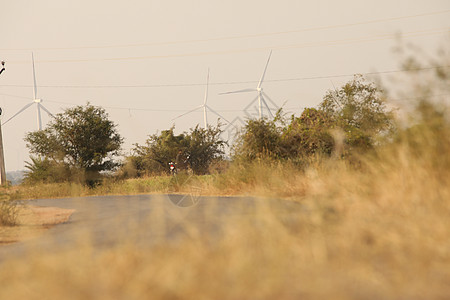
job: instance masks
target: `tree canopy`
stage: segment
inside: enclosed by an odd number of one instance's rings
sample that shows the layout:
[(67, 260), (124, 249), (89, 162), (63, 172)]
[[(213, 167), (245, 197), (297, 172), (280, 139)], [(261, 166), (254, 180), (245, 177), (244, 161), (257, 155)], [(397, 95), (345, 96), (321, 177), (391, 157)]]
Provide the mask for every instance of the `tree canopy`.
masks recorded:
[[(26, 143), (32, 155), (39, 157), (39, 160), (35, 157), (29, 165), (30, 172), (37, 172), (33, 169), (44, 162), (47, 167), (51, 165), (63, 166), (72, 174), (83, 174), (88, 181), (98, 177), (99, 172), (112, 170), (119, 165), (113, 158), (119, 153), (123, 139), (117, 131), (116, 126), (112, 121), (108, 119), (108, 115), (103, 108), (93, 106), (88, 103), (86, 106), (78, 106), (67, 109), (62, 113), (56, 114), (44, 130), (40, 130), (28, 133), (25, 138)], [(62, 182), (68, 178), (61, 178)]]
[(225, 142), (220, 138), (221, 130), (219, 125), (216, 127), (210, 126), (206, 129), (202, 128), (197, 125), (195, 128), (191, 128), (189, 132), (184, 132), (177, 135), (174, 132), (174, 127), (163, 131), (159, 134), (150, 135), (144, 145), (136, 144), (133, 150), (133, 154), (127, 158), (127, 161), (124, 167), (124, 171), (130, 173), (126, 176), (141, 176), (145, 174), (159, 174), (168, 172), (168, 165), (171, 161), (176, 162), (179, 169), (190, 169), (196, 174), (203, 174), (207, 173), (210, 165), (213, 161), (223, 159)]
[[(382, 92), (372, 83), (365, 82), (361, 75), (357, 75), (350, 81), (337, 90), (331, 90), (327, 92), (318, 108), (305, 108), (299, 117), (292, 115), (290, 121), (283, 119), (280, 111), (274, 120), (265, 119), (257, 120), (252, 119), (248, 120), (235, 145), (235, 156), (252, 160), (256, 158), (265, 157), (296, 160), (315, 155), (331, 155), (336, 148), (340, 148), (338, 152), (346, 150), (346, 154), (352, 149), (364, 150), (372, 147), (377, 138), (393, 128), (393, 115), (387, 108), (382, 98)], [(345, 144), (345, 149), (341, 149), (341, 144)], [(338, 140), (340, 135), (344, 141)]]
[(355, 75), (353, 79), (345, 84), (340, 89), (329, 90), (320, 104), (318, 108), (330, 117), (337, 127), (341, 128), (346, 136), (346, 144), (353, 146), (368, 147), (372, 146), (376, 137), (391, 130), (393, 126), (393, 115), (387, 108), (382, 96), (382, 91), (372, 83), (366, 82), (361, 75)]

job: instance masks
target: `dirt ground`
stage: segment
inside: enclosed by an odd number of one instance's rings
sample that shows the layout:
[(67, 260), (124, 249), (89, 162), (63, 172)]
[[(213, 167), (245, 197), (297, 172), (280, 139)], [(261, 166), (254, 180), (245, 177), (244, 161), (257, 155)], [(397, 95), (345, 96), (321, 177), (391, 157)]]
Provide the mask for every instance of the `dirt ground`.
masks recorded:
[(25, 205), (20, 207), (17, 225), (15, 226), (0, 226), (0, 245), (8, 244), (23, 241), (37, 237), (50, 228), (55, 225), (67, 222), (69, 218), (75, 210), (73, 209), (66, 209), (54, 207), (42, 207), (29, 205)]

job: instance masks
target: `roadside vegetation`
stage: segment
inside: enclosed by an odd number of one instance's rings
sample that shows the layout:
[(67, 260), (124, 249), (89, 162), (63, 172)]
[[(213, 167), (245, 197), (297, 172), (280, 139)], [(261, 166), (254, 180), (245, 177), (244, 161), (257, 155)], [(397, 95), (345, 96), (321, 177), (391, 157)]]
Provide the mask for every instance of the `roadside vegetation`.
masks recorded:
[[(167, 174), (167, 162), (176, 159), (180, 149), (186, 172), (197, 173), (205, 194), (228, 195), (249, 195), (287, 199), (299, 203), (304, 213), (286, 219), (262, 203), (248, 219), (230, 219), (213, 242), (202, 235), (200, 229), (186, 226), (186, 237), (175, 242), (161, 240), (156, 246), (140, 245), (128, 235), (124, 235), (122, 244), (94, 251), (89, 241), (81, 242), (77, 249), (53, 253), (38, 252), (28, 257), (5, 262), (0, 271), (0, 280), (4, 286), (0, 291), (0, 298), (21, 298), (34, 299), (50, 292), (55, 298), (74, 299), (139, 299), (151, 297), (157, 299), (403, 299), (445, 299), (450, 297), (450, 141), (450, 124), (448, 100), (450, 72), (448, 68), (437, 68), (436, 72), (409, 86), (407, 117), (403, 117), (386, 105), (386, 95), (375, 85), (358, 76), (338, 89), (327, 92), (319, 108), (307, 108), (298, 116), (285, 117), (281, 110), (275, 119), (249, 120), (234, 145), (231, 161), (224, 160), (219, 127), (206, 129), (195, 128), (178, 136), (171, 129), (149, 137), (145, 145), (136, 145), (135, 151), (120, 168), (93, 187), (82, 183), (66, 182), (3, 188), (2, 193), (12, 199), (80, 195), (166, 192), (171, 177)], [(208, 164), (190, 165), (187, 155), (194, 157), (200, 148), (210, 149)], [(148, 226), (164, 226), (164, 218), (155, 211), (149, 218)], [(205, 216), (205, 224), (215, 224), (215, 215)], [(31, 289), (22, 289), (23, 282), (33, 284)], [(89, 278), (96, 278), (95, 287)]]
[(18, 202), (16, 201), (12, 201), (7, 198), (5, 199), (0, 199), (0, 226), (12, 226), (16, 225), (17, 218), (19, 213), (19, 209)]
[(45, 130), (29, 133), (25, 139), (33, 156), (27, 166), (27, 171), (23, 185), (3, 190), (12, 199), (138, 193), (167, 192), (170, 180), (168, 162), (175, 162), (179, 171), (197, 176), (204, 185), (204, 193), (253, 194), (259, 179), (253, 178), (253, 171), (270, 180), (280, 172), (279, 177), (291, 179), (297, 176), (304, 176), (306, 170), (311, 166), (338, 162), (344, 164), (358, 164), (359, 156), (369, 153), (392, 138), (395, 125), (393, 114), (387, 107), (380, 89), (360, 76), (356, 76), (338, 90), (328, 92), (318, 108), (307, 108), (298, 116), (286, 116), (280, 109), (274, 119), (249, 119), (231, 147), (231, 158), (225, 159), (225, 149), (227, 142), (221, 139), (221, 126), (203, 128), (197, 127), (176, 135), (174, 127), (149, 136), (144, 145), (136, 144), (130, 155), (126, 156), (121, 165), (116, 159), (122, 139), (115, 131), (115, 127), (102, 109), (89, 105), (76, 107), (58, 115)]
[(95, 186), (101, 179), (101, 173), (113, 171), (118, 165), (116, 158), (119, 152), (123, 139), (118, 133), (115, 124), (108, 119), (108, 115), (103, 108), (93, 106), (88, 103), (86, 106), (79, 106), (67, 109), (62, 113), (57, 114), (49, 123), (45, 129), (29, 133), (24, 137), (31, 154), (31, 161), (27, 165), (28, 171), (25, 175), (24, 184), (48, 183), (72, 182)]

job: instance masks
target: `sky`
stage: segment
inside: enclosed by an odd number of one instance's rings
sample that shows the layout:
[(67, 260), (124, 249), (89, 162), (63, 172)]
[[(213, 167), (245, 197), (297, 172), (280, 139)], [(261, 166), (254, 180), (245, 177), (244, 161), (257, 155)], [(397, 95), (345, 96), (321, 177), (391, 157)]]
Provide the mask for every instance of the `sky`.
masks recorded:
[[(287, 113), (299, 115), (304, 107), (316, 107), (327, 91), (352, 79), (352, 74), (377, 73), (383, 79), (387, 71), (400, 70), (400, 61), (394, 50), (400, 44), (412, 44), (426, 53), (434, 53), (450, 35), (450, 0), (380, 0), (376, 1), (360, 0), (321, 0), (311, 1), (289, 0), (178, 0), (166, 1), (144, 0), (115, 1), (105, 0), (38, 0), (0, 0), (0, 60), (6, 60), (6, 71), (0, 75), (0, 102), (2, 123), (33, 100), (32, 52), (34, 56), (38, 98), (43, 100), (42, 104), (53, 114), (61, 113), (67, 108), (88, 103), (104, 108), (124, 139), (123, 152), (126, 156), (136, 143), (143, 144), (148, 136), (174, 126), (178, 134), (198, 125), (203, 126), (203, 111), (199, 110), (176, 119), (176, 117), (203, 104), (208, 71), (210, 72), (207, 104), (222, 116), (221, 123), (238, 119), (244, 120), (248, 114), (257, 118), (255, 103), (244, 111), (256, 96), (256, 92), (219, 95), (225, 92), (256, 87), (272, 51), (262, 87), (273, 102)], [(2, 126), (6, 171), (23, 170), (25, 161), (29, 161), (29, 153), (24, 140), (26, 133), (37, 130), (36, 106), (34, 104)], [(208, 124), (217, 125), (218, 117), (209, 111)], [(42, 111), (42, 120), (44, 128), (51, 118)], [(224, 139), (232, 134), (226, 130)]]

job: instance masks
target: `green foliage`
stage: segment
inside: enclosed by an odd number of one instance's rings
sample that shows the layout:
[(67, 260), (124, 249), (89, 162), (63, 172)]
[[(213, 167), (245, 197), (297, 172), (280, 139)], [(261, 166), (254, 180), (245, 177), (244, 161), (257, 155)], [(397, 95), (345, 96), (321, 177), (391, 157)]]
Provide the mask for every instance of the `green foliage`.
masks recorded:
[[(328, 92), (318, 109), (306, 108), (299, 117), (292, 116), (289, 123), (280, 116), (281, 110), (274, 120), (263, 119), (259, 120), (248, 120), (234, 147), (236, 158), (243, 158), (251, 160), (261, 157), (279, 159), (287, 159), (294, 161), (304, 160), (314, 156), (320, 155), (330, 156), (335, 149), (338, 155), (349, 153), (352, 149), (367, 150), (374, 145), (378, 137), (389, 132), (393, 127), (393, 117), (382, 100), (380, 90), (371, 83), (366, 83), (360, 75), (356, 77), (338, 90)], [(347, 145), (346, 149), (341, 149), (343, 142)]]
[(390, 131), (393, 127), (393, 116), (391, 112), (387, 110), (385, 102), (383, 101), (381, 91), (372, 83), (366, 83), (361, 75), (355, 75), (354, 79), (343, 86), (340, 89), (328, 91), (319, 107), (319, 109), (329, 116), (335, 125), (343, 130), (346, 136), (346, 142), (349, 146), (361, 148), (369, 148), (373, 146), (377, 137)]
[(58, 163), (46, 157), (45, 158), (39, 157), (30, 157), (31, 162), (26, 162), (25, 167), (29, 170), (24, 174), (23, 184), (33, 184), (38, 182), (45, 183), (55, 183), (67, 181), (71, 176), (70, 170), (68, 166), (69, 165)]
[(334, 124), (331, 118), (325, 113), (316, 109), (310, 108), (305, 109), (300, 117), (292, 116), (290, 122), (283, 119), (280, 110), (274, 120), (263, 119), (259, 120), (248, 120), (234, 147), (235, 159), (239, 159), (252, 160), (261, 158), (268, 159), (288, 159), (292, 161), (296, 161), (316, 155), (330, 155), (334, 146), (334, 141), (329, 131), (333, 128)]
[(450, 167), (450, 120), (448, 114), (449, 107), (445, 105), (434, 103), (428, 100), (421, 100), (416, 105), (414, 111), (416, 116), (414, 124), (406, 128), (399, 131), (395, 142), (408, 146), (412, 158), (419, 160), (427, 160), (433, 170), (448, 170)]
[(261, 119), (251, 119), (247, 121), (243, 130), (239, 136), (235, 145), (234, 146), (234, 150), (235, 158), (239, 158), (252, 160), (258, 158), (268, 157), (275, 158), (279, 158), (283, 156), (283, 149), (281, 136), (282, 130), (277, 124), (276, 120), (269, 120), (265, 118)]
[(111, 171), (119, 165), (114, 161), (114, 156), (118, 155), (123, 140), (118, 133), (115, 124), (109, 120), (107, 114), (103, 108), (93, 106), (88, 103), (86, 106), (79, 106), (67, 109), (62, 113), (57, 114), (44, 130), (31, 132), (26, 135), (25, 140), (31, 153), (39, 157), (39, 159), (34, 159), (28, 168), (32, 174), (28, 175), (29, 179), (47, 181), (52, 180), (54, 174), (60, 172), (56, 170), (49, 171), (53, 168), (67, 170), (72, 174), (78, 174), (82, 176), (81, 180), (89, 183), (98, 179), (100, 171)]
[(177, 164), (181, 164), (181, 160), (187, 161), (195, 174), (204, 174), (208, 173), (210, 164), (223, 158), (226, 142), (220, 139), (220, 135), (222, 132), (219, 126), (215, 127), (209, 126), (207, 129), (201, 128), (198, 125), (193, 129), (185, 137), (186, 148), (183, 150), (189, 157), (178, 158)]
[(206, 174), (210, 165), (213, 161), (223, 159), (225, 142), (220, 139), (221, 130), (219, 126), (215, 127), (209, 126), (206, 130), (197, 126), (188, 132), (177, 135), (174, 134), (174, 127), (168, 130), (164, 130), (159, 134), (150, 135), (144, 146), (136, 144), (133, 150), (134, 154), (126, 158), (126, 163), (122, 169), (125, 177), (134, 175), (138, 176), (156, 174), (160, 174), (168, 172), (168, 164), (172, 161), (177, 163), (177, 167), (181, 170), (190, 168), (196, 174)]
[(175, 135), (174, 132), (174, 126), (168, 130), (163, 130), (160, 135), (154, 134), (149, 136), (144, 145), (135, 144), (135, 146), (133, 150), (134, 154), (126, 158), (127, 160), (126, 166), (132, 170), (134, 167), (137, 176), (156, 174), (160, 174), (166, 172), (170, 161), (174, 161), (179, 151), (185, 148), (185, 134)]
[(325, 154), (330, 155), (334, 146), (334, 140), (330, 133), (330, 131), (334, 126), (332, 119), (325, 112), (312, 108), (306, 108), (303, 112), (300, 117), (296, 118), (293, 115), (291, 122), (283, 131), (282, 139), (284, 147), (288, 157), (292, 158), (297, 157), (305, 157), (317, 154)]
[(0, 226), (13, 226), (17, 224), (17, 220), (19, 213), (19, 209), (18, 202), (14, 200), (4, 199), (0, 199)]

